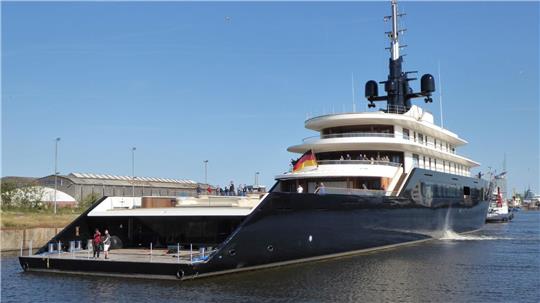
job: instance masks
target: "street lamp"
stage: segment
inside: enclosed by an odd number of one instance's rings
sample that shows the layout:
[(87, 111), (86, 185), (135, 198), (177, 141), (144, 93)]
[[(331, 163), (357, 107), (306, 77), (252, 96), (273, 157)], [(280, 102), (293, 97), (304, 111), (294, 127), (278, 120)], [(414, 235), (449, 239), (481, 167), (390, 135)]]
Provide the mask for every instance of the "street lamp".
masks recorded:
[(62, 138), (58, 137), (55, 140), (55, 157), (54, 180), (55, 184), (54, 197), (54, 214), (58, 213), (57, 212), (57, 181), (58, 173), (59, 173), (57, 168), (58, 156), (58, 144), (61, 139)]
[(258, 186), (258, 177), (260, 173), (258, 172), (256, 172), (255, 175), (255, 184), (257, 188)]
[(208, 185), (207, 176), (207, 170), (208, 160), (204, 160), (203, 163), (204, 161), (205, 169), (205, 184)]
[(134, 205), (134, 189), (135, 181), (134, 183), (135, 177), (135, 155), (136, 147), (132, 147), (131, 152), (132, 150), (132, 205)]

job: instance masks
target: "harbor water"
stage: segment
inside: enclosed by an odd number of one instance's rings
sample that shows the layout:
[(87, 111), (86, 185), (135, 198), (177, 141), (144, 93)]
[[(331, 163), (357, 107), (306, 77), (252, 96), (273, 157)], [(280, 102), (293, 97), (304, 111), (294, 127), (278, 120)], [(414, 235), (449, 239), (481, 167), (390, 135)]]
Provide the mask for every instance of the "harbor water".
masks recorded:
[(482, 230), (466, 235), (457, 235), (449, 232), (440, 239), (417, 244), (350, 257), (190, 281), (164, 281), (41, 273), (26, 273), (22, 271), (15, 256), (3, 256), (1, 263), (1, 302), (227, 302), (451, 302), (538, 302), (540, 297), (540, 212), (533, 211), (517, 213), (511, 223), (487, 224)]

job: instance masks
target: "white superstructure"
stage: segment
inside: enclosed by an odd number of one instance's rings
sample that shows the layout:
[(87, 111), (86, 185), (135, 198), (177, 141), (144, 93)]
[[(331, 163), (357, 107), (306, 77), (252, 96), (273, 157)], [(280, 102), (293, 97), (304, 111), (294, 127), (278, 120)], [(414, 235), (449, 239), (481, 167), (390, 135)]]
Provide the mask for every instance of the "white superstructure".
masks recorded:
[[(404, 174), (408, 174), (414, 167), (462, 176), (470, 176), (470, 169), (480, 164), (457, 153), (457, 148), (468, 143), (456, 134), (433, 123), (433, 117), (431, 113), (413, 105), (407, 113), (399, 114), (382, 111), (325, 115), (312, 118), (305, 121), (306, 128), (319, 132), (316, 136), (305, 138), (301, 144), (290, 146), (287, 151), (301, 154), (311, 150), (316, 155), (317, 167), (312, 169), (286, 173), (275, 177), (280, 180), (311, 179), (323, 180), (331, 187), (356, 188), (362, 189), (365, 185), (371, 189), (393, 191), (399, 190), (398, 179)], [(380, 180), (368, 186), (370, 178)], [(307, 185), (311, 190), (315, 185)]]

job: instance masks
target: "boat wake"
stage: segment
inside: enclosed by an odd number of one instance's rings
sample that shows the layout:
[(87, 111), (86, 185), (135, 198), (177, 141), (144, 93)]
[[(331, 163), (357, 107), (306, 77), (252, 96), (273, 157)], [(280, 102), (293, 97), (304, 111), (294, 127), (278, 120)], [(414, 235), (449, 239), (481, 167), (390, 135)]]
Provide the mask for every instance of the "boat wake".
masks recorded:
[(511, 238), (503, 237), (497, 237), (480, 235), (466, 234), (459, 234), (451, 230), (445, 230), (440, 238), (438, 238), (439, 240), (458, 241), (469, 241), (490, 240), (511, 240)]

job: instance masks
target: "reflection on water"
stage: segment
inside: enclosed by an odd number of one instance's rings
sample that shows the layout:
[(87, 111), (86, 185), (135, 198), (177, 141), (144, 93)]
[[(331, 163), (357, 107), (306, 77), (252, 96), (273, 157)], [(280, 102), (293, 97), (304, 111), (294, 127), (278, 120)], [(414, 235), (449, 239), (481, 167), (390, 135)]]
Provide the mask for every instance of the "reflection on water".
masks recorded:
[(464, 235), (449, 235), (445, 238), (404, 247), (345, 258), (184, 282), (94, 277), (36, 273), (22, 273), (15, 257), (3, 257), (2, 262), (2, 302), (83, 302), (90, 301), (113, 302), (119, 301), (142, 302), (156, 301), (163, 302), (218, 302), (377, 302), (381, 301), (432, 302), (536, 302), (540, 296), (540, 212), (520, 212), (511, 223), (486, 225), (480, 232)]

